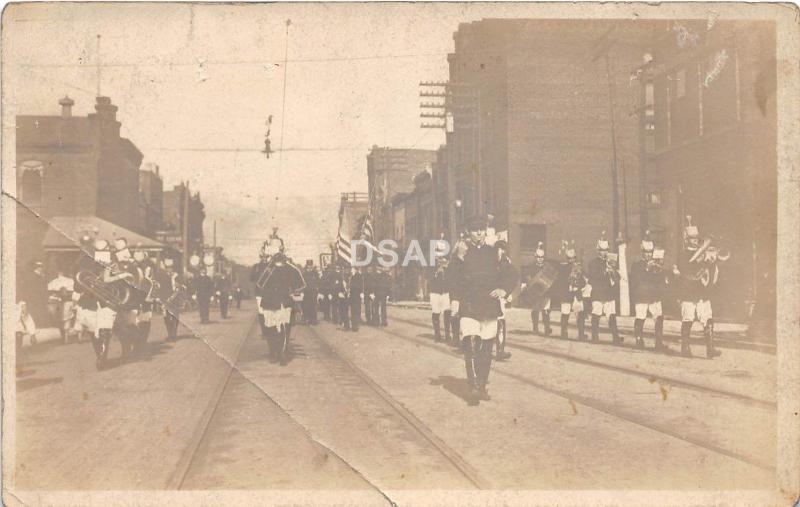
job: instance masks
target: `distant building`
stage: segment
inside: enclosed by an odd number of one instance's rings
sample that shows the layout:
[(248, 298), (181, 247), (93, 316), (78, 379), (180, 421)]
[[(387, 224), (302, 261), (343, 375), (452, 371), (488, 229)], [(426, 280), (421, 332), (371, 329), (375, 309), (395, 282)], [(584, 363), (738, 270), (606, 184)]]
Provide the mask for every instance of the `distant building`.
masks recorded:
[[(368, 195), (364, 193), (351, 192), (341, 194), (338, 216), (339, 220), (337, 239), (335, 250), (336, 260), (340, 265), (349, 267), (352, 259), (352, 241), (363, 238), (364, 223), (368, 215), (369, 207)], [(362, 260), (366, 254), (363, 249), (357, 249), (356, 255)]]
[(436, 151), (431, 150), (392, 148), (373, 146), (367, 157), (369, 208), (373, 223), (376, 240), (391, 238), (392, 234), (391, 200), (396, 194), (411, 192), (414, 188), (413, 178), (423, 170), (430, 169), (436, 158)]
[(147, 236), (154, 237), (157, 231), (163, 227), (163, 181), (159, 173), (159, 166), (152, 164), (146, 164), (139, 172), (139, 230)]
[(204, 247), (203, 223), (205, 218), (204, 206), (199, 193), (192, 194), (187, 184), (182, 183), (174, 186), (172, 190), (163, 193), (163, 228), (157, 235), (159, 239), (179, 251), (183, 253), (183, 244), (184, 220), (187, 220), (187, 242), (188, 248), (187, 257), (194, 254), (201, 255)]
[[(113, 230), (128, 230), (132, 234), (139, 229), (139, 169), (143, 156), (132, 141), (120, 136), (120, 123), (116, 118), (117, 108), (108, 97), (96, 97), (95, 112), (84, 117), (72, 116), (74, 101), (68, 97), (59, 100), (61, 115), (21, 115), (16, 117), (17, 196), (21, 205), (17, 207), (17, 267), (24, 267), (30, 260), (43, 258), (42, 243), (51, 217), (82, 217), (81, 224), (87, 224), (86, 217), (95, 217), (119, 227)], [(99, 220), (91, 229), (106, 229)], [(51, 273), (56, 267), (47, 266)]]
[[(413, 187), (410, 192), (396, 194), (391, 201), (393, 231), (391, 236), (398, 244), (397, 253), (399, 257), (400, 264), (393, 269), (395, 281), (395, 289), (396, 297), (400, 299), (422, 299), (427, 297), (427, 273), (429, 269), (427, 265), (430, 260), (430, 240), (437, 238), (434, 228), (433, 219), (433, 211), (434, 199), (431, 173), (423, 170), (413, 178)], [(416, 240), (420, 247), (426, 266), (418, 262), (411, 262), (406, 266), (402, 266), (403, 257), (408, 253), (411, 240)]]

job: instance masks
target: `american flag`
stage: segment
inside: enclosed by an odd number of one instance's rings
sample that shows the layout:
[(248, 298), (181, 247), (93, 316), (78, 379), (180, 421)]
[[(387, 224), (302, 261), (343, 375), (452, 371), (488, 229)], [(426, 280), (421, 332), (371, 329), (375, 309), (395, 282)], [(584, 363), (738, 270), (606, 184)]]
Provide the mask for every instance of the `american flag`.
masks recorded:
[(371, 215), (369, 213), (363, 217), (357, 233), (352, 235), (353, 237), (341, 228), (338, 233), (336, 246), (338, 257), (348, 264), (352, 263), (351, 241), (358, 239), (366, 241), (366, 246), (377, 253), (378, 249), (372, 244), (374, 237)]

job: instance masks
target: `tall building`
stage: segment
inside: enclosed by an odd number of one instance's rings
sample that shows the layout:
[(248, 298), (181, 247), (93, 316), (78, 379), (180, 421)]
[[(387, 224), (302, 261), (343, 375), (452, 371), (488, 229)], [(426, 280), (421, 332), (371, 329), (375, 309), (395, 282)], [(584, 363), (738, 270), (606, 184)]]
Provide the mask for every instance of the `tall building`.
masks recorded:
[(436, 158), (436, 151), (415, 149), (392, 148), (373, 146), (367, 157), (369, 210), (372, 217), (375, 236), (376, 240), (391, 238), (393, 230), (391, 208), (391, 200), (396, 194), (411, 192), (414, 188), (413, 178), (421, 171), (430, 169)]
[[(163, 228), (158, 234), (160, 240), (168, 244), (176, 250), (183, 253), (183, 233), (187, 231), (187, 242), (188, 250), (185, 254), (186, 258), (192, 254), (202, 255), (204, 245), (203, 224), (205, 217), (204, 206), (199, 193), (192, 194), (187, 184), (183, 183), (174, 186), (172, 190), (163, 193)], [(183, 228), (186, 222), (186, 229)]]
[(43, 252), (42, 242), (52, 217), (80, 217), (80, 223), (85, 224), (87, 217), (98, 217), (97, 229), (107, 229), (102, 224), (107, 221), (119, 230), (137, 231), (139, 222), (139, 168), (143, 155), (130, 140), (120, 136), (121, 123), (116, 119), (117, 108), (108, 97), (97, 97), (94, 112), (86, 116), (72, 116), (74, 101), (68, 97), (59, 100), (61, 115), (21, 115), (16, 117), (16, 163), (17, 196), (20, 204), (17, 208), (17, 266), (25, 266), (28, 261), (42, 258)]
[[(716, 243), (732, 253), (722, 271), (717, 306), (724, 315), (746, 316), (753, 301), (774, 312), (769, 321), (774, 321), (777, 220), (777, 131), (775, 35), (774, 23), (718, 20), (710, 31), (704, 21), (660, 22), (653, 42), (651, 59), (639, 69), (638, 85), (643, 184), (643, 218), (656, 237), (672, 254), (682, 249), (682, 233), (687, 214), (703, 235), (718, 235)], [(682, 41), (675, 38), (675, 25), (684, 27), (689, 35)]]
[(461, 229), (461, 220), (475, 213), (493, 214), (497, 231), (507, 231), (511, 256), (522, 264), (530, 263), (538, 242), (545, 242), (548, 255), (557, 256), (561, 239), (574, 239), (579, 250), (589, 257), (602, 230), (610, 236), (620, 233), (633, 243), (640, 237), (639, 200), (639, 121), (635, 113), (638, 98), (630, 89), (630, 71), (641, 64), (653, 26), (645, 22), (617, 20), (510, 20), (488, 19), (460, 25), (454, 36), (455, 50), (448, 58), (447, 108), (452, 115), (452, 126), (435, 168), (434, 180), (447, 187), (447, 199), (439, 199), (437, 223), (442, 223), (452, 241)]
[(146, 235), (152, 237), (162, 228), (163, 214), (163, 181), (159, 173), (159, 166), (154, 164), (145, 164), (139, 172), (139, 230)]

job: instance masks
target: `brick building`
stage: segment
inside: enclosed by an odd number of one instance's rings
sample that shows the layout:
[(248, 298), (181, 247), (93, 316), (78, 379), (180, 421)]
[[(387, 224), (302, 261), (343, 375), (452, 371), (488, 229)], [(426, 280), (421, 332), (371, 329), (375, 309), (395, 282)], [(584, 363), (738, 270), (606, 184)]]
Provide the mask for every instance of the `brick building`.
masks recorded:
[(430, 168), (436, 159), (436, 151), (430, 150), (391, 148), (373, 146), (367, 157), (369, 208), (373, 221), (374, 232), (376, 241), (392, 237), (393, 223), (391, 204), (392, 198), (397, 194), (411, 192), (414, 188), (413, 178), (421, 171)]
[[(712, 234), (722, 236), (718, 243), (733, 254), (723, 270), (717, 306), (721, 314), (741, 318), (749, 313), (750, 303), (758, 299), (763, 307), (774, 310), (777, 222), (777, 151), (775, 29), (771, 22), (717, 21), (710, 31), (703, 21), (660, 22), (653, 38), (652, 60), (641, 68), (639, 85), (642, 168), (644, 183), (643, 215), (647, 225), (671, 255), (682, 247), (682, 232), (685, 214), (691, 215), (702, 235)], [(688, 34), (682, 44), (675, 37), (675, 26), (684, 27)]]
[[(391, 236), (398, 244), (397, 253), (401, 262), (408, 251), (410, 240), (418, 240), (424, 259), (429, 260), (429, 241), (438, 237), (434, 225), (434, 187), (431, 173), (423, 170), (412, 179), (413, 187), (410, 192), (396, 194), (391, 200), (393, 231)], [(415, 262), (405, 266), (394, 267), (395, 289), (396, 297), (402, 299), (421, 299), (427, 296), (427, 276), (428, 268)]]
[(162, 228), (163, 214), (163, 181), (159, 173), (159, 166), (152, 164), (145, 164), (139, 174), (139, 219), (138, 223), (139, 229), (142, 233), (148, 236), (153, 237), (157, 231)]
[(139, 169), (143, 155), (130, 140), (120, 136), (120, 123), (116, 118), (117, 108), (108, 97), (96, 97), (95, 112), (83, 117), (72, 116), (73, 100), (68, 97), (59, 100), (61, 115), (21, 115), (16, 117), (16, 168), (17, 195), (21, 205), (17, 207), (17, 266), (23, 268), (29, 260), (43, 258), (42, 241), (48, 228), (48, 219), (54, 217), (97, 217), (124, 229), (134, 231), (138, 229)]
[[(496, 230), (508, 232), (511, 257), (521, 264), (529, 264), (538, 241), (544, 241), (550, 256), (557, 255), (561, 239), (574, 239), (587, 258), (593, 252), (596, 239), (604, 229), (613, 236), (616, 207), (618, 219), (616, 230), (635, 243), (640, 236), (639, 203), (639, 120), (635, 112), (639, 97), (630, 89), (630, 71), (641, 64), (653, 26), (643, 22), (588, 20), (501, 20), (489, 19), (460, 25), (454, 36), (455, 50), (449, 57), (449, 81), (446, 100), (454, 121), (445, 146), (440, 150), (434, 173), (438, 188), (447, 188), (446, 198), (438, 198), (436, 222), (442, 224), (451, 240), (461, 230), (460, 220), (477, 212), (494, 214)], [(617, 168), (616, 206), (612, 174)]]

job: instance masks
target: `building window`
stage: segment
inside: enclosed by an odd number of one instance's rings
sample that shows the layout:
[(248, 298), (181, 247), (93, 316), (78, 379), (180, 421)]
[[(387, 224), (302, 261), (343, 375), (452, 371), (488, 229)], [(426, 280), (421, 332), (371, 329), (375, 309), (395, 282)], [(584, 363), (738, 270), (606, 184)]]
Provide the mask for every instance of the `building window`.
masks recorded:
[(18, 175), (18, 192), (20, 200), (26, 205), (31, 206), (41, 206), (43, 197), (43, 172), (44, 166), (42, 162), (38, 161), (27, 161), (20, 164), (20, 169)]
[(520, 224), (520, 249), (524, 252), (531, 252), (535, 251), (540, 241), (546, 244), (546, 226), (543, 224)]
[(675, 74), (676, 92), (676, 98), (678, 99), (683, 98), (686, 94), (686, 73), (685, 69), (681, 69)]

